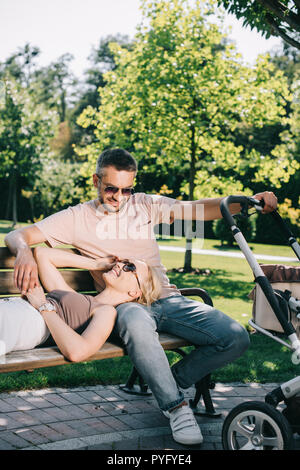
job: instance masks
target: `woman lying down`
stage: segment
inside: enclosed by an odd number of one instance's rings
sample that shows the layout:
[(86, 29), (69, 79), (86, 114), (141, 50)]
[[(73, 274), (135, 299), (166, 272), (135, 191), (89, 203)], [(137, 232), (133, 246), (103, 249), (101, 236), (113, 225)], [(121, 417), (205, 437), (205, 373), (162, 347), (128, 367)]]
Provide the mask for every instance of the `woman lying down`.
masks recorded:
[[(28, 292), (26, 296), (27, 300), (19, 297), (11, 297), (0, 300), (0, 356), (11, 351), (30, 349), (44, 343), (51, 336), (63, 355), (70, 361), (83, 361), (98, 351), (106, 341), (112, 331), (116, 318), (117, 312), (115, 307), (120, 304), (133, 301), (149, 305), (160, 297), (160, 281), (156, 270), (140, 260), (133, 259), (120, 261), (113, 257), (101, 258), (96, 260), (59, 249), (43, 247), (35, 247), (34, 254), (38, 266), (40, 281), (48, 292), (47, 297), (42, 287), (36, 287)], [(68, 285), (57, 268), (70, 267), (103, 271), (103, 278), (106, 288), (96, 296), (79, 294)]]

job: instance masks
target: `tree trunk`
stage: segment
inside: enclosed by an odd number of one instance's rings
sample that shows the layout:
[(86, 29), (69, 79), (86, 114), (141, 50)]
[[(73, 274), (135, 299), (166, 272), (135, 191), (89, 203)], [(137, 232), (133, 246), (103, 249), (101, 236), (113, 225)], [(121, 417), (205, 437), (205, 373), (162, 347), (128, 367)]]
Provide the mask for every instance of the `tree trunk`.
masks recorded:
[(13, 182), (11, 177), (9, 180), (8, 195), (6, 209), (5, 219), (8, 220), (10, 219), (11, 213), (11, 204), (12, 198)]
[[(194, 198), (195, 176), (196, 171), (195, 166), (196, 156), (195, 133), (195, 128), (196, 127), (192, 126), (191, 131), (192, 131), (191, 142), (191, 162), (189, 176), (189, 199), (191, 202)], [(192, 269), (192, 227), (193, 221), (185, 221), (186, 248), (184, 263), (184, 272), (190, 272)]]
[(29, 198), (30, 209), (31, 215), (31, 220), (33, 224), (35, 216), (34, 213), (34, 194), (32, 194)]
[(12, 217), (13, 223), (12, 227), (15, 227), (17, 223), (17, 176), (15, 172), (14, 174), (12, 186)]
[(61, 94), (60, 111), (60, 122), (65, 122), (66, 112), (66, 93), (64, 89), (63, 88)]

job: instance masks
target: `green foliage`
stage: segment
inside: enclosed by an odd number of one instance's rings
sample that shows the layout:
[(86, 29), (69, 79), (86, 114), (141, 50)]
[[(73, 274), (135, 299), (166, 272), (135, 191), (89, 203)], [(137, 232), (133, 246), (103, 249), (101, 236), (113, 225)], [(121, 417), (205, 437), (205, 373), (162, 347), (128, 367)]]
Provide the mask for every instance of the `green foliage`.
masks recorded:
[(286, 43), (282, 43), (280, 48), (273, 49), (270, 53), (271, 57), (271, 61), (272, 61), (277, 69), (281, 70), (288, 79), (289, 86), (292, 86), (300, 72), (300, 51), (290, 46)]
[(111, 146), (122, 146), (132, 151), (138, 159), (148, 163), (147, 158), (164, 167), (173, 166), (181, 169), (186, 163), (189, 167), (189, 176), (183, 188), (190, 199), (195, 197), (194, 190), (206, 194), (209, 185), (211, 192), (220, 193), (229, 188), (239, 190), (244, 187), (242, 179), (248, 169), (252, 169), (252, 182), (268, 174), (275, 185), (284, 177), (288, 178), (296, 170), (288, 155), (281, 155), (279, 166), (277, 159), (271, 155), (263, 155), (254, 148), (246, 149), (234, 143), (233, 135), (240, 124), (254, 125), (258, 128), (278, 122), (284, 116), (286, 103), (291, 99), (286, 80), (280, 71), (275, 71), (267, 57), (260, 57), (254, 69), (244, 66), (232, 45), (226, 45), (222, 34), (216, 24), (209, 22), (209, 16), (215, 12), (210, 2), (197, 2), (193, 9), (185, 0), (169, 1), (144, 1), (144, 18), (131, 51), (126, 50), (116, 44), (111, 45), (117, 65), (116, 69), (105, 74), (107, 85), (100, 90), (101, 102), (99, 109), (88, 107), (77, 121), (84, 127), (93, 126), (96, 142), (77, 152), (88, 157), (85, 172), (91, 172), (100, 149)]
[(99, 107), (101, 103), (100, 99), (99, 88), (103, 88), (106, 84), (104, 76), (105, 73), (116, 68), (115, 57), (110, 48), (110, 43), (116, 43), (125, 48), (130, 50), (131, 46), (131, 41), (128, 36), (118, 34), (116, 35), (109, 35), (100, 39), (97, 47), (93, 47), (91, 52), (88, 58), (90, 65), (84, 73), (84, 87), (77, 88), (77, 99), (72, 108), (70, 113), (70, 117), (73, 133), (73, 142), (77, 145), (85, 145), (89, 142), (93, 141), (93, 129), (88, 127), (84, 129), (75, 122), (86, 107), (91, 106), (95, 108)]
[(249, 26), (256, 29), (268, 38), (272, 35), (279, 36), (288, 44), (300, 50), (300, 42), (299, 38), (300, 26), (300, 6), (298, 0), (283, 0), (279, 1), (259, 0), (255, 0), (250, 2), (246, 0), (218, 0), (218, 4), (224, 6), (227, 11), (235, 15), (239, 19), (243, 19), (244, 26)]
[[(286, 238), (272, 217), (264, 215), (259, 214), (257, 218), (256, 225), (256, 240), (261, 243), (265, 243), (277, 245), (282, 244), (287, 244)], [(284, 210), (281, 215), (287, 225), (295, 236), (299, 240), (300, 235), (299, 214), (299, 210), (292, 210), (298, 213), (298, 218), (295, 223), (291, 223), (291, 219), (287, 217)]]
[(2, 105), (0, 108), (0, 177), (6, 177), (10, 182), (10, 188), (8, 200), (8, 205), (12, 205), (12, 215), (15, 224), (17, 221), (17, 196), (20, 191), (21, 179), (23, 189), (30, 189), (43, 159), (49, 153), (49, 140), (52, 135), (54, 127), (56, 123), (56, 117), (55, 113), (48, 111), (41, 105), (37, 105), (32, 99), (30, 94), (26, 88), (19, 86), (11, 77), (7, 76), (3, 79), (4, 87), (4, 97)]
[(47, 157), (43, 159), (42, 164), (37, 172), (33, 189), (26, 195), (23, 191), (23, 196), (30, 198), (34, 207), (33, 212), (38, 218), (45, 217), (61, 210), (69, 206), (79, 203), (83, 199), (84, 187), (86, 183), (80, 173), (81, 167), (80, 163), (67, 162)]
[[(214, 220), (213, 225), (213, 230), (216, 238), (220, 240), (222, 245), (225, 243), (230, 246), (234, 246), (235, 240), (230, 229), (228, 225), (223, 218), (222, 219)], [(241, 231), (243, 235), (248, 242), (254, 240), (255, 236), (256, 225), (253, 216), (248, 218), (243, 216), (239, 214), (235, 216), (236, 224)]]
[(75, 84), (75, 79), (68, 69), (73, 56), (65, 54), (45, 68), (37, 68), (35, 61), (39, 54), (39, 50), (27, 44), (24, 48), (19, 50), (0, 65), (1, 88), (0, 117), (0, 176), (4, 183), (2, 187), (3, 195), (7, 194), (7, 207), (4, 212), (6, 218), (13, 218), (15, 225), (22, 209), (21, 220), (35, 219), (46, 216), (67, 206), (79, 202), (83, 193), (84, 179), (79, 173), (81, 164), (73, 162), (74, 154), (72, 143), (73, 136), (71, 126), (67, 123), (68, 109), (72, 104), (71, 99)]
[(0, 63), (0, 78), (4, 80), (6, 76), (10, 76), (13, 80), (21, 86), (27, 88), (31, 85), (33, 74), (36, 64), (36, 60), (40, 54), (40, 50), (38, 47), (32, 46), (27, 42), (23, 48), (18, 48), (18, 50), (10, 56), (2, 63)]
[[(183, 199), (201, 198), (240, 192), (251, 194), (265, 189), (275, 189), (281, 203), (286, 197), (291, 201), (290, 214), (298, 205), (300, 179), (299, 168), (300, 143), (299, 138), (299, 57), (295, 48), (284, 46), (283, 51), (271, 57), (261, 57), (253, 68), (244, 66), (242, 59), (216, 22), (214, 1), (142, 0), (143, 18), (134, 41), (120, 35), (103, 37), (90, 53), (90, 64), (83, 82), (79, 84), (70, 72), (71, 54), (65, 54), (44, 68), (36, 65), (41, 51), (27, 43), (0, 64), (0, 104), (1, 108), (0, 139), (0, 174), (3, 195), (7, 201), (7, 208), (15, 210), (18, 202), (23, 220), (32, 219), (77, 202), (82, 198), (95, 197), (94, 188), (88, 182), (100, 151), (109, 146), (123, 146), (134, 154), (140, 163), (136, 187), (137, 191), (158, 192), (165, 184), (172, 192), (172, 197)], [(250, 2), (227, 1), (225, 7), (241, 4), (240, 14), (251, 13), (253, 5), (266, 2)], [(13, 217), (2, 202), (1, 209), (4, 217)], [(9, 81), (11, 89), (11, 100), (6, 92)], [(85, 162), (82, 169), (76, 162)], [(73, 145), (79, 146), (76, 155)]]
[(77, 82), (74, 76), (68, 68), (74, 57), (68, 53), (63, 55), (49, 65), (35, 71), (32, 78), (35, 88), (35, 99), (40, 103), (47, 103), (47, 107), (56, 111), (59, 117), (60, 122), (65, 122), (67, 118), (67, 114), (68, 104), (72, 104), (72, 97), (74, 100), (74, 88)]

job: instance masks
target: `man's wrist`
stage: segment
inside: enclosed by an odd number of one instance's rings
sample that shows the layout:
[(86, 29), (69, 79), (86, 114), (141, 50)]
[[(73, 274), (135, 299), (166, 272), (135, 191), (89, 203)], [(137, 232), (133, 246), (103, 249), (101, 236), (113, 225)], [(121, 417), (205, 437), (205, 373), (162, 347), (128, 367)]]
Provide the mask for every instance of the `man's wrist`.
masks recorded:
[(17, 248), (16, 253), (16, 257), (19, 256), (29, 255), (30, 256), (34, 259), (34, 257), (31, 249), (25, 242), (25, 244)]
[(93, 265), (91, 270), (99, 270), (99, 264), (98, 259), (93, 259), (92, 263)]

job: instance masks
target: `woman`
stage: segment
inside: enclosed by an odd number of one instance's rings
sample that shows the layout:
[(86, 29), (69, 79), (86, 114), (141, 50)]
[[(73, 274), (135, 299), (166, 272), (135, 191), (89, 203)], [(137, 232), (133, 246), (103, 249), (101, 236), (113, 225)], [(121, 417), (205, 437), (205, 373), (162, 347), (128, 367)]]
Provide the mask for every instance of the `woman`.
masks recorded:
[[(11, 298), (0, 301), (0, 355), (13, 350), (31, 349), (47, 340), (50, 333), (62, 353), (68, 360), (76, 362), (85, 360), (99, 350), (108, 338), (113, 328), (116, 318), (116, 306), (122, 303), (134, 301), (149, 305), (160, 297), (160, 280), (156, 270), (140, 260), (119, 260), (112, 256), (96, 260), (59, 249), (43, 247), (36, 247), (33, 252), (38, 265), (40, 279), (45, 288), (49, 292), (46, 296), (42, 287), (37, 287), (27, 293), (27, 300), (20, 298)], [(103, 271), (104, 290), (94, 297), (77, 293), (66, 282), (57, 267), (71, 267)]]

